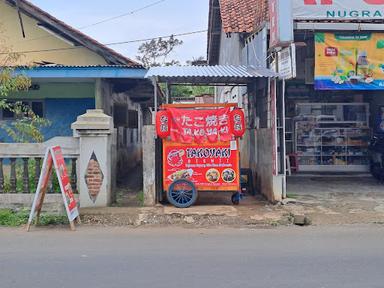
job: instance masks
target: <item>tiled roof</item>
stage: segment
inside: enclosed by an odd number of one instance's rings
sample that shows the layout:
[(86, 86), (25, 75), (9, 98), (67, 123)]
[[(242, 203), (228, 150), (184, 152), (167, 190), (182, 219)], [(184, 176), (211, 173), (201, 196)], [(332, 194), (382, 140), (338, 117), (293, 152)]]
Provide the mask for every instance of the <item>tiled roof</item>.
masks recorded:
[(222, 26), (225, 33), (249, 33), (253, 32), (259, 28), (268, 18), (268, 0), (220, 0), (220, 7), (222, 22)]

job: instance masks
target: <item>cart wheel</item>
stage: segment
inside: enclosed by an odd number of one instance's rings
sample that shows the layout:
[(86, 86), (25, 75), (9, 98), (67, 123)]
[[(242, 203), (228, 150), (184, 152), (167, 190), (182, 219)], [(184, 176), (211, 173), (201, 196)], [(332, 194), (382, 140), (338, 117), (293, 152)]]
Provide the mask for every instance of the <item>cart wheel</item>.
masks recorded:
[(231, 200), (234, 206), (235, 205), (239, 205), (241, 196), (242, 195), (238, 192), (234, 193), (231, 197)]
[(180, 179), (175, 181), (170, 185), (170, 186), (167, 192), (167, 198), (169, 202), (173, 205), (178, 208), (186, 208), (191, 206), (196, 202), (198, 194), (195, 186), (191, 181), (184, 179)]

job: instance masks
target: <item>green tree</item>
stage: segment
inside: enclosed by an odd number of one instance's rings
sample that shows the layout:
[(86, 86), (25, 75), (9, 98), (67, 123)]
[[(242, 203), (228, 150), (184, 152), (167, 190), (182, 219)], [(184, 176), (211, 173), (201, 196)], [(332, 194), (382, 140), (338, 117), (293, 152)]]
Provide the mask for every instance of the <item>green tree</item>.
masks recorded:
[(176, 60), (168, 60), (169, 55), (173, 52), (175, 48), (183, 44), (183, 41), (176, 38), (172, 35), (167, 41), (161, 38), (151, 40), (144, 43), (139, 46), (137, 59), (142, 62), (145, 67), (164, 66), (177, 65), (181, 64)]
[(50, 124), (46, 119), (41, 118), (34, 113), (31, 108), (19, 101), (9, 101), (9, 96), (20, 91), (28, 91), (31, 85), (31, 80), (27, 77), (23, 75), (16, 75), (13, 67), (18, 63), (22, 56), (22, 55), (13, 52), (7, 45), (5, 38), (1, 36), (1, 23), (0, 26), (0, 109), (11, 112), (15, 116), (13, 120), (3, 121), (0, 124), (0, 129), (4, 131), (16, 142), (43, 142), (43, 136), (39, 129)]

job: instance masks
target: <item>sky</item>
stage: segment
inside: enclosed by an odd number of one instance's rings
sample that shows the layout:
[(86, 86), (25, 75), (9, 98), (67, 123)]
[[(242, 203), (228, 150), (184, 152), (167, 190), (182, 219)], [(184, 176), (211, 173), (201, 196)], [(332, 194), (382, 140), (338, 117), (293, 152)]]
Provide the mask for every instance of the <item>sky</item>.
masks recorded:
[[(109, 43), (149, 38), (168, 35), (202, 30), (206, 30), (208, 25), (208, 0), (161, 0), (162, 2), (129, 15), (91, 27), (80, 29), (81, 31), (102, 43)], [(59, 19), (76, 28), (86, 26), (100, 21), (109, 18), (123, 14), (128, 13), (159, 1), (160, 0), (111, 0), (107, 1), (101, 0), (31, 0), (29, 1)], [(184, 41), (183, 45), (177, 48), (170, 58), (184, 62), (200, 56), (206, 57), (206, 42), (207, 34), (206, 32), (187, 36), (176, 37)], [(115, 50), (130, 58), (135, 59), (138, 47), (142, 43), (131, 43), (109, 47)]]

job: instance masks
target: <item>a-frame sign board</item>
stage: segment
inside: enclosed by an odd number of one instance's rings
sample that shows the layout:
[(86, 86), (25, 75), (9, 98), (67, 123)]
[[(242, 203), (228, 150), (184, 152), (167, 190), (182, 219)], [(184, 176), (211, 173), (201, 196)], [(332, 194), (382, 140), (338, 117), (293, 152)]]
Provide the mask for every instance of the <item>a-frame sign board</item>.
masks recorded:
[(64, 159), (60, 146), (55, 146), (47, 149), (43, 163), (35, 196), (27, 225), (27, 230), (28, 232), (36, 213), (36, 225), (38, 222), (50, 178), (51, 178), (53, 166), (56, 172), (67, 215), (70, 223), (71, 230), (75, 230), (74, 220), (76, 219), (80, 222), (79, 213), (76, 201), (73, 194)]

